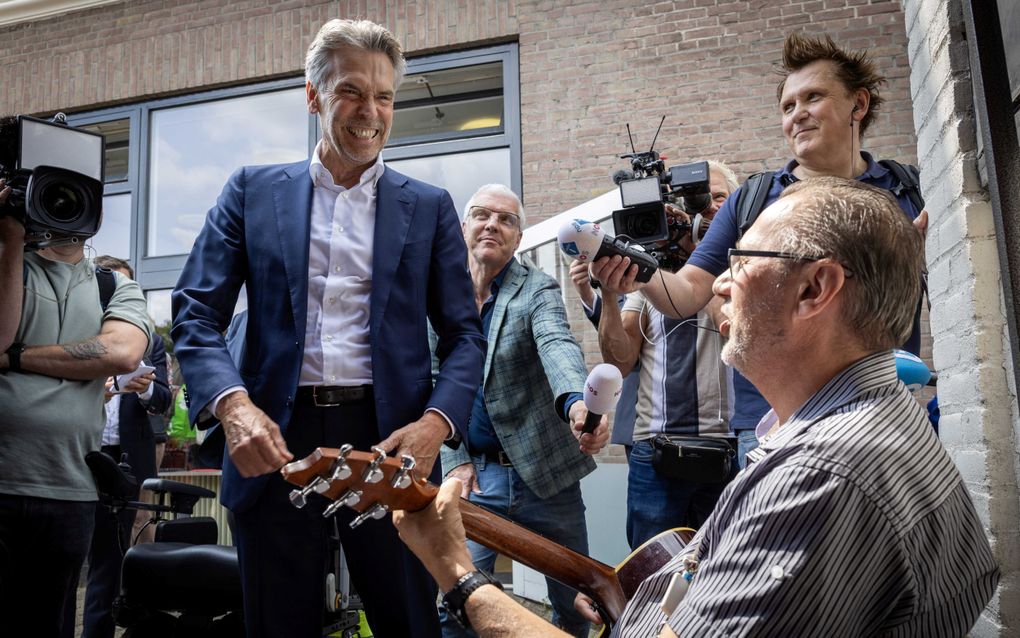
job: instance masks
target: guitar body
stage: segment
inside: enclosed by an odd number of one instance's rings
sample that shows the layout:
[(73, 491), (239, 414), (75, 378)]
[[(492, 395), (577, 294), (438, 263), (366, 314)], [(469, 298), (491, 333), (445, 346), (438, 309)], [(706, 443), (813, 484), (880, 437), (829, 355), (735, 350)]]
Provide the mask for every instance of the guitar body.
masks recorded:
[[(684, 528), (666, 531), (649, 540), (631, 554), (615, 568), (561, 546), (534, 532), (461, 498), (461, 517), (468, 537), (589, 596), (605, 622), (601, 635), (607, 635), (642, 581), (680, 552), (693, 536), (693, 530)], [(302, 488), (293, 492), (290, 500), (298, 507), (302, 507), (306, 499), (314, 492), (374, 518), (393, 510), (417, 511), (424, 508), (435, 498), (438, 488), (423, 479), (412, 479), (410, 473), (414, 461), (407, 456), (400, 461), (375, 448), (375, 453), (353, 451), (347, 446), (341, 449), (318, 448), (306, 458), (286, 465), (281, 471), (284, 479)]]

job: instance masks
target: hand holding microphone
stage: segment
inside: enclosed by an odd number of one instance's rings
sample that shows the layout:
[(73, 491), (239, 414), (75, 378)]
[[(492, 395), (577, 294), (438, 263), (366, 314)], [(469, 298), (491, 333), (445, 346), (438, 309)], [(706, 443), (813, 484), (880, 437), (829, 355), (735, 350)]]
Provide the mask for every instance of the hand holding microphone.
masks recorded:
[(654, 257), (643, 250), (640, 246), (609, 235), (597, 224), (581, 220), (573, 220), (564, 224), (558, 231), (558, 241), (561, 249), (567, 256), (586, 263), (590, 263), (603, 257), (618, 255), (629, 258), (633, 264), (639, 266), (635, 281), (647, 283), (659, 266)]
[[(579, 439), (581, 451), (586, 454), (594, 455), (603, 448), (608, 441), (609, 436), (608, 425), (605, 421), (605, 415), (612, 410), (619, 398), (622, 387), (622, 377), (617, 367), (607, 364), (598, 364), (586, 378), (583, 402), (579, 401), (571, 406), (571, 421), (575, 436)], [(581, 421), (581, 414), (584, 410), (588, 413)]]

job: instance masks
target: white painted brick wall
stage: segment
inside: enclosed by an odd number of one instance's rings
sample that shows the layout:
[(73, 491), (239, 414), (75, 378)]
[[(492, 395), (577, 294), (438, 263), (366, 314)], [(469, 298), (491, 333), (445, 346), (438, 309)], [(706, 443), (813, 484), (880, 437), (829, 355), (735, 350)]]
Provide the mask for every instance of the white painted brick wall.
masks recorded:
[(992, 541), (1002, 572), (1000, 588), (972, 632), (975, 637), (1016, 635), (1020, 630), (1020, 586), (1020, 555), (1017, 529), (1020, 519), (1017, 479), (1017, 401), (1011, 371), (992, 207), (978, 174), (978, 141), (970, 67), (961, 0), (904, 0), (913, 108), (923, 192), (931, 218), (926, 246), (932, 309), (933, 360), (938, 372), (942, 439), (970, 489), (976, 509)]

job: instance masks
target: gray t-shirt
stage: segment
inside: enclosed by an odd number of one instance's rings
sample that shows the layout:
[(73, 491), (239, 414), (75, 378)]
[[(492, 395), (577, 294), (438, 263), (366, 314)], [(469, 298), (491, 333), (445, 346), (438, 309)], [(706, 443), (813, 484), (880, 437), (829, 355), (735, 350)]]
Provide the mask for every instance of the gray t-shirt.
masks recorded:
[[(31, 373), (16, 372), (0, 374), (0, 493), (75, 501), (95, 501), (97, 496), (93, 480), (83, 458), (87, 452), (99, 449), (105, 418), (103, 406), (104, 378), (88, 381), (60, 379)], [(70, 344), (99, 334), (102, 322), (111, 319), (127, 321), (152, 336), (144, 298), (136, 282), (115, 273), (117, 287), (104, 314), (101, 308), (93, 260), (85, 259), (74, 265), (48, 260), (36, 254), (27, 254), (24, 259), (27, 269), (22, 316), (15, 340), (30, 345)]]

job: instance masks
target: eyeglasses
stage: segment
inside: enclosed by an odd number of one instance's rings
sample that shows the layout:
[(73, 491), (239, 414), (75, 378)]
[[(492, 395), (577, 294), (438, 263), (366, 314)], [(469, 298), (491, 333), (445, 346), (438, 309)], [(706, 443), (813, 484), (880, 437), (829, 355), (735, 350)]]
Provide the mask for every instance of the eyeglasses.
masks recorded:
[(807, 262), (818, 261), (824, 257), (813, 257), (784, 252), (759, 250), (754, 250), (734, 249), (732, 248), (728, 250), (728, 258), (730, 277), (733, 280), (740, 273), (750, 257), (757, 257), (776, 258)]
[(520, 225), (520, 216), (515, 213), (491, 210), (481, 206), (472, 206), (469, 210), (469, 216), (472, 221), (483, 224), (488, 222), (492, 216), (496, 216), (497, 221), (500, 225), (510, 229), (517, 229)]

